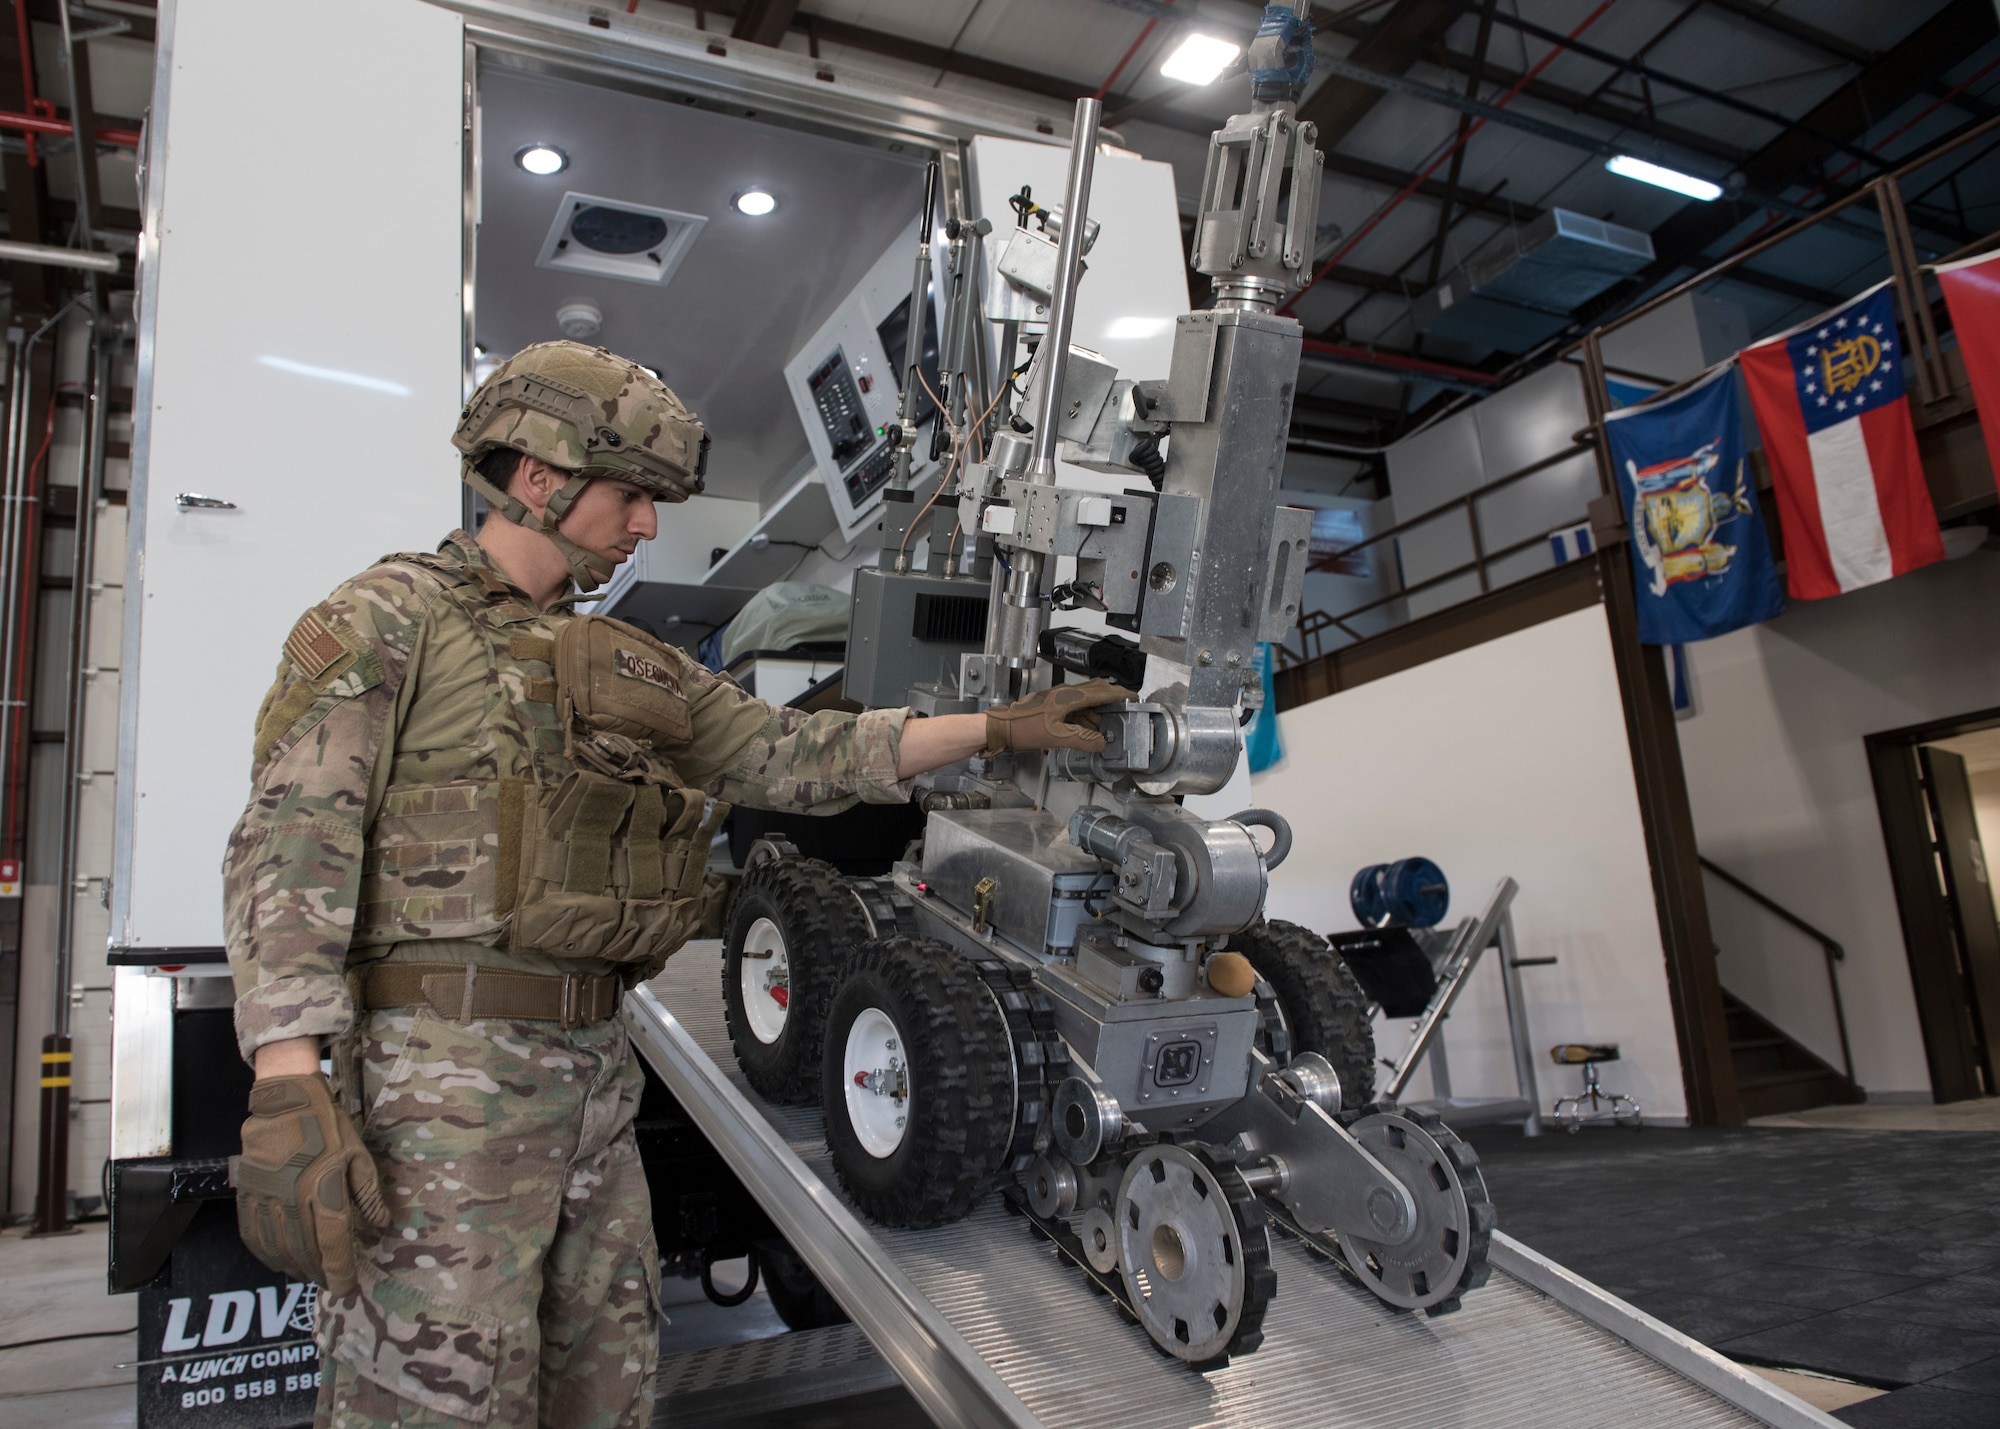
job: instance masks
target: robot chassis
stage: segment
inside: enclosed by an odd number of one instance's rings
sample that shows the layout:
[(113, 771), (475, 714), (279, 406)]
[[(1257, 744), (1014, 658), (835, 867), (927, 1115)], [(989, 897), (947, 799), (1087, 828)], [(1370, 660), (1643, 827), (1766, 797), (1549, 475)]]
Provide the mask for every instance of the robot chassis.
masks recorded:
[[(1262, 920), (1268, 873), (1289, 852), (1290, 829), (1269, 810), (1208, 822), (1182, 808), (1178, 796), (1219, 791), (1237, 765), (1244, 712), (1262, 698), (1252, 652), (1294, 625), (1303, 582), (1310, 514), (1276, 504), (1302, 328), (1274, 311), (1312, 260), (1321, 157), (1294, 106), (1311, 66), (1310, 31), (1289, 8), (1270, 6), (1249, 57), (1256, 102), (1212, 136), (1194, 264), (1214, 281), (1215, 308), (1179, 317), (1168, 379), (1134, 384), (1068, 341), (1082, 259), (1098, 227), (1086, 220), (1099, 106), (1079, 101), (1064, 209), (1045, 211), (1024, 195), (981, 302), (990, 224), (950, 221), (940, 429), (951, 424), (953, 459), (912, 490), (908, 424), (886, 498), (882, 566), (857, 574), (848, 697), (946, 714), (1008, 701), (1062, 671), (1140, 681), (1147, 655), (1170, 672), (1163, 689), (1105, 711), (1103, 753), (1001, 754), (920, 780), (925, 836), (885, 879), (851, 879), (772, 842), (752, 856), (725, 941), (724, 999), (738, 1061), (757, 1090), (779, 1100), (820, 1101), (841, 1182), (863, 1211), (882, 1224), (917, 1227), (961, 1217), (993, 1186), (1173, 1356), (1204, 1369), (1256, 1348), (1274, 1286), (1267, 1222), (1277, 1220), (1390, 1305), (1442, 1315), (1483, 1282), (1494, 1216), (1473, 1152), (1430, 1114), (1368, 1104), (1375, 1060), (1365, 996), (1326, 943), (1298, 926)], [(912, 680), (908, 638), (968, 595), (986, 600), (985, 645), (934, 684)], [(986, 384), (979, 319), (997, 320), (1007, 362), (1037, 311), (1048, 324), (1028, 373), (1033, 409), (1009, 412), (1017, 370)], [(1066, 460), (1150, 482), (1110, 497), (1054, 484), (1058, 439)], [(1139, 642), (1046, 628), (1050, 609), (1094, 608)], [(907, 352), (916, 355), (933, 228), (928, 195)]]

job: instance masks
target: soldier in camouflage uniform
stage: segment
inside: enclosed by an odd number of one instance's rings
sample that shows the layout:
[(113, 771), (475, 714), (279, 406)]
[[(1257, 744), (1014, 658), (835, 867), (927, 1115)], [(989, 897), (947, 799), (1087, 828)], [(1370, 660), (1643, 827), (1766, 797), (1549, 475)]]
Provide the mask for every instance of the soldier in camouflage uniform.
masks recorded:
[(697, 928), (708, 842), (729, 803), (823, 813), (910, 797), (912, 775), (987, 748), (1103, 747), (1092, 711), (1125, 691), (1066, 686), (984, 715), (912, 720), (906, 710), (810, 714), (771, 707), (627, 625), (570, 613), (567, 585), (590, 591), (654, 529), (654, 503), (698, 492), (707, 440), (699, 424), (649, 372), (599, 349), (554, 342), (525, 349), (480, 387), (455, 434), (465, 477), (503, 519), (448, 537), (435, 554), (393, 554), (339, 588), (294, 626), (255, 728), (252, 796), (225, 855), (226, 922), (241, 1050), (258, 1070), (237, 1181), (244, 1241), (271, 1265), (320, 1284), (321, 1426), (558, 1425), (609, 1429), (649, 1420), (657, 1352), (659, 1261), (632, 1125), (643, 1080), (617, 1016), (618, 1000)]

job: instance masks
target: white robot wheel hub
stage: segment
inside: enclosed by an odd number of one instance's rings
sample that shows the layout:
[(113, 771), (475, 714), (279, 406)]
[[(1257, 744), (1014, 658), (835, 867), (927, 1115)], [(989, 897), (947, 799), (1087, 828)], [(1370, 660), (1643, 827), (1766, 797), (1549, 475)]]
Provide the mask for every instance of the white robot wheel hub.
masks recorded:
[(772, 919), (760, 917), (753, 923), (745, 936), (741, 961), (740, 988), (743, 1010), (751, 1033), (764, 1045), (774, 1044), (783, 1033), (790, 1005), (790, 968), (783, 932)]
[(868, 1007), (856, 1017), (849, 1030), (843, 1056), (843, 1084), (847, 1114), (856, 1139), (868, 1154), (881, 1160), (892, 1156), (903, 1143), (910, 1104), (911, 1082), (904, 1039), (892, 1018), (879, 1008)]

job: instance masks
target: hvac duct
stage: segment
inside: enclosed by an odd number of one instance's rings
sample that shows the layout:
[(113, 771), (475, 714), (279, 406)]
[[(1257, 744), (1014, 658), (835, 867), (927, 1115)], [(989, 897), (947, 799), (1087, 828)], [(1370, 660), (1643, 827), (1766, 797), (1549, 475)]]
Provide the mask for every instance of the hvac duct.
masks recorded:
[(1529, 224), (1518, 226), (1481, 251), (1415, 304), (1413, 314), (1417, 328), (1428, 336), (1453, 340), (1475, 348), (1520, 352), (1561, 330), (1571, 312), (1653, 261), (1654, 251), (1648, 234), (1564, 209), (1552, 209)]

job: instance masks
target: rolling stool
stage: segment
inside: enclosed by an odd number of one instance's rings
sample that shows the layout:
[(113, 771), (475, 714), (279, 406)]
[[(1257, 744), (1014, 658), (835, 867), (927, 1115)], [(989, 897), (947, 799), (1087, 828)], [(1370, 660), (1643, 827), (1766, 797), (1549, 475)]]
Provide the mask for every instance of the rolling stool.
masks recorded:
[[(1552, 1060), (1559, 1066), (1581, 1065), (1585, 1071), (1583, 1085), (1578, 1094), (1557, 1099), (1553, 1109), (1553, 1119), (1572, 1134), (1578, 1132), (1585, 1121), (1611, 1120), (1618, 1124), (1629, 1123), (1636, 1128), (1642, 1125), (1640, 1105), (1622, 1093), (1604, 1091), (1599, 1085), (1598, 1064), (1621, 1059), (1617, 1044), (1561, 1044), (1551, 1049)], [(1583, 1110), (1586, 1099), (1591, 1106), (1588, 1114)], [(1572, 1109), (1564, 1113), (1565, 1104)]]

